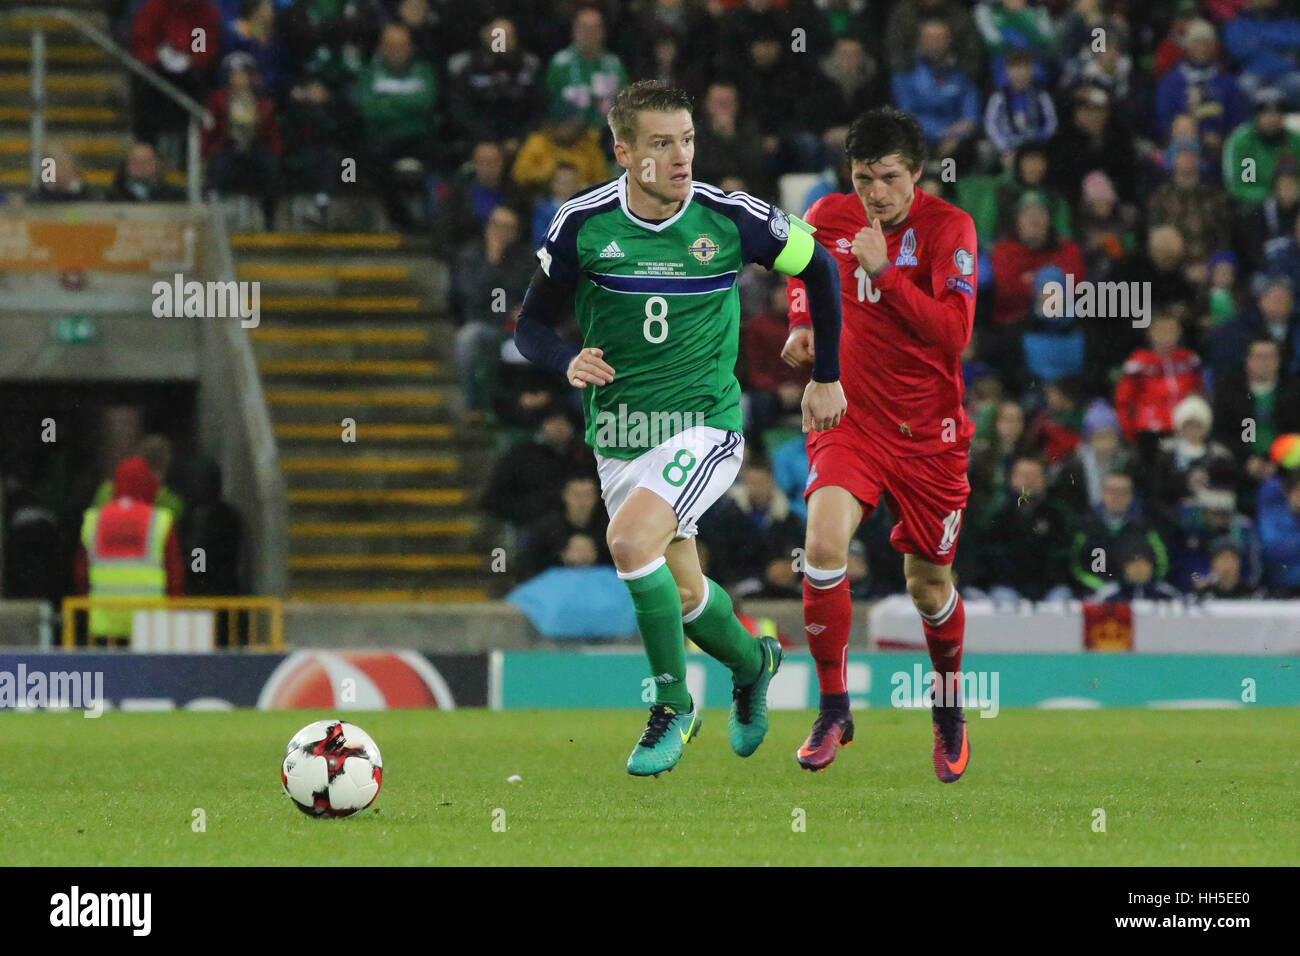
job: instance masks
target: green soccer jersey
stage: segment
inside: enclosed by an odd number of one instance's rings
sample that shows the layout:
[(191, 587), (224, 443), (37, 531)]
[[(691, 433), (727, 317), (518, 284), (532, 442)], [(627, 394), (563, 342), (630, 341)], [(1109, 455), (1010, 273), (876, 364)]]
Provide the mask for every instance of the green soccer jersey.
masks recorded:
[(626, 200), (627, 175), (576, 195), (557, 211), (537, 257), (550, 280), (573, 291), (575, 312), (584, 347), (600, 348), (615, 374), (613, 383), (583, 389), (587, 443), (603, 456), (631, 460), (689, 427), (702, 425), (741, 431), (740, 386), (734, 375), (739, 343), (739, 298), (735, 282), (744, 265), (751, 262), (794, 276), (802, 271), (814, 254), (811, 228), (778, 208), (742, 192), (729, 193), (697, 181), (679, 212), (663, 222), (644, 221), (629, 210)]

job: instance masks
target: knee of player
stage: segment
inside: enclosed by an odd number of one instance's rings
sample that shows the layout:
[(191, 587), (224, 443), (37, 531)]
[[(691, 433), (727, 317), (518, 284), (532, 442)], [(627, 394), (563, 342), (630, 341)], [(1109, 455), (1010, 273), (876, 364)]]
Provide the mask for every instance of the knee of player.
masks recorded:
[(701, 590), (687, 585), (683, 585), (679, 583), (677, 587), (681, 603), (683, 616), (690, 613), (698, 608), (704, 596)]
[(607, 544), (615, 566), (621, 571), (628, 572), (636, 570), (653, 560), (655, 556), (651, 554), (645, 543), (633, 533), (617, 532), (611, 527), (607, 537)]
[(907, 581), (907, 589), (918, 611), (924, 614), (935, 614), (939, 612), (948, 598), (951, 585), (949, 581), (926, 577), (910, 577)]
[(806, 542), (805, 565), (824, 570), (836, 569), (846, 565), (848, 556), (847, 546), (841, 546), (837, 543), (822, 540), (814, 536), (810, 536)]

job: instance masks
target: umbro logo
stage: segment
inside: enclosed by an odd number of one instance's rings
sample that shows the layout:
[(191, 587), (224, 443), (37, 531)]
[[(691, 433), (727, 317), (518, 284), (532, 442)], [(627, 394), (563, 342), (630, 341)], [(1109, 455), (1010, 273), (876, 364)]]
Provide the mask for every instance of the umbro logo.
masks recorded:
[(616, 241), (611, 241), (600, 253), (600, 258), (620, 258), (625, 257), (625, 254), (618, 245)]
[(838, 251), (845, 254), (851, 254), (852, 241), (847, 238), (840, 237), (836, 242), (837, 250)]
[(818, 635), (827, 629), (827, 625), (813, 623), (805, 626), (805, 630), (815, 636)]

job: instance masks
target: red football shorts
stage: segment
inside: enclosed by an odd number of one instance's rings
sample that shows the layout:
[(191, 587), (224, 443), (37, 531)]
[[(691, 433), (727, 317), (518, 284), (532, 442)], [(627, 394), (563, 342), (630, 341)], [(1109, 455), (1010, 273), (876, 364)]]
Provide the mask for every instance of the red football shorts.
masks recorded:
[(899, 553), (917, 555), (933, 564), (947, 565), (952, 563), (970, 488), (967, 476), (968, 454), (966, 448), (924, 457), (897, 457), (881, 450), (880, 445), (858, 430), (840, 425), (827, 431), (810, 433), (808, 445), (809, 477), (804, 493), (805, 499), (821, 486), (841, 486), (862, 503), (864, 521), (883, 498), (895, 523), (889, 540)]

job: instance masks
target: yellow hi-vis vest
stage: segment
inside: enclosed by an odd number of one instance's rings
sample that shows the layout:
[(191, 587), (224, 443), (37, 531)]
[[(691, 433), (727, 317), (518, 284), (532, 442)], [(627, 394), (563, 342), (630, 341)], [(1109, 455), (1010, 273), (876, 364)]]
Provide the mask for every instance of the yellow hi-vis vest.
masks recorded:
[[(93, 508), (85, 512), (80, 537), (87, 553), (89, 593), (92, 598), (112, 597), (161, 598), (166, 594), (165, 547), (172, 525), (172, 513), (166, 509), (135, 502), (124, 510), (114, 504), (106, 505), (119, 513), (114, 516), (128, 526), (132, 523), (145, 526), (141, 547), (118, 550), (99, 550), (98, 537), (103, 509)], [(125, 637), (131, 635), (133, 608), (92, 608), (89, 613), (88, 634), (92, 637)], [(136, 509), (148, 509), (147, 516)]]

